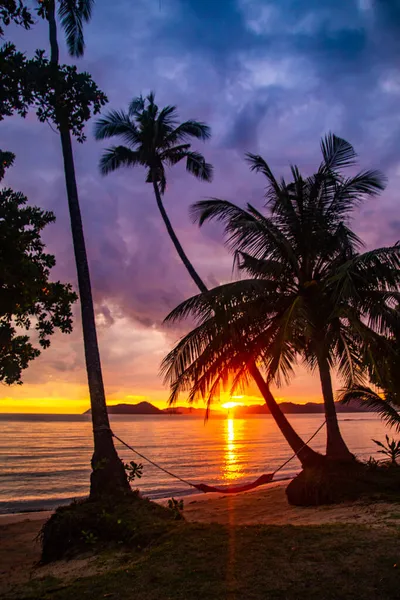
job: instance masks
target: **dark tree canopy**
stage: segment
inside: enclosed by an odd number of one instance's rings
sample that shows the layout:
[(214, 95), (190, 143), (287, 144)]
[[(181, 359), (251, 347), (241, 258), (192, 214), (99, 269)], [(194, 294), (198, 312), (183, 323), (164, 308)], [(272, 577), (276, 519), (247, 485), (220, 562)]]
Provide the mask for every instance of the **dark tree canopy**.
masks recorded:
[[(8, 384), (21, 383), (22, 370), (28, 367), (30, 361), (40, 355), (40, 348), (45, 349), (50, 345), (50, 338), (57, 328), (64, 333), (72, 332), (72, 316), (71, 305), (77, 298), (70, 285), (49, 281), (50, 273), (55, 264), (54, 256), (46, 252), (41, 236), (42, 230), (50, 223), (56, 221), (53, 213), (30, 206), (26, 206), (27, 199), (23, 194), (4, 187), (0, 192), (0, 380)], [(10, 152), (0, 152), (0, 162), (3, 170), (12, 164), (14, 157)], [(35, 333), (32, 337), (25, 332), (35, 329)]]
[(1, 0), (0, 5), (0, 36), (4, 36), (3, 26), (7, 26), (13, 23), (23, 26), (25, 29), (29, 29), (33, 23), (32, 15), (28, 9), (21, 0)]
[(61, 123), (66, 124), (74, 136), (81, 142), (85, 141), (84, 127), (86, 122), (94, 114), (98, 114), (107, 101), (107, 97), (97, 86), (88, 73), (79, 73), (76, 66), (62, 65), (58, 66), (52, 65), (45, 56), (44, 51), (38, 50), (34, 58), (29, 60), (11, 44), (4, 44), (0, 49), (0, 71), (2, 75), (2, 84), (0, 88), (0, 120), (15, 113), (25, 117), (31, 105), (36, 110), (36, 114), (40, 121), (53, 123), (58, 129)]

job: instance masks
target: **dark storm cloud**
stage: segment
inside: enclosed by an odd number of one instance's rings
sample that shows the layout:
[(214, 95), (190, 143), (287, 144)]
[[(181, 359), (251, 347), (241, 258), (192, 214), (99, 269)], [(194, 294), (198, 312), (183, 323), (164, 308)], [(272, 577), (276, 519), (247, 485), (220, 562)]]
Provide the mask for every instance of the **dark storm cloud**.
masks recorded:
[[(295, 163), (310, 173), (319, 162), (319, 137), (330, 130), (351, 140), (359, 151), (363, 167), (379, 167), (389, 175), (389, 186), (384, 195), (361, 210), (355, 224), (369, 244), (391, 244), (398, 236), (398, 193), (400, 173), (400, 1), (366, 0), (283, 0), (276, 2), (261, 0), (118, 0), (111, 2), (98, 0), (92, 22), (86, 30), (87, 51), (79, 66), (89, 71), (110, 99), (110, 108), (125, 108), (132, 97), (155, 89), (159, 104), (177, 104), (182, 118), (199, 118), (211, 124), (214, 136), (210, 144), (195, 144), (215, 165), (215, 179), (211, 185), (197, 182), (180, 167), (171, 171), (164, 202), (184, 247), (209, 286), (231, 277), (231, 260), (221, 244), (221, 228), (210, 225), (201, 230), (190, 223), (188, 205), (202, 197), (215, 196), (262, 206), (263, 178), (250, 173), (243, 159), (244, 151), (260, 152), (279, 174), (286, 174), (288, 163)], [(97, 167), (103, 144), (94, 142), (90, 123), (87, 143), (76, 146), (76, 164), (96, 305), (105, 330), (125, 318), (142, 328), (158, 328), (167, 311), (196, 290), (179, 261), (159, 217), (150, 186), (144, 182), (144, 172), (127, 170), (102, 179)], [(33, 203), (55, 211), (58, 221), (46, 234), (46, 242), (57, 257), (57, 277), (75, 282), (75, 276), (59, 144), (59, 140), (47, 125), (38, 124), (32, 114), (25, 121), (14, 118), (1, 123), (1, 145), (17, 153), (17, 161), (8, 178), (8, 184), (25, 192)], [(47, 47), (46, 31), (41, 22), (30, 32), (13, 30), (19, 45), (31, 53), (35, 47)]]

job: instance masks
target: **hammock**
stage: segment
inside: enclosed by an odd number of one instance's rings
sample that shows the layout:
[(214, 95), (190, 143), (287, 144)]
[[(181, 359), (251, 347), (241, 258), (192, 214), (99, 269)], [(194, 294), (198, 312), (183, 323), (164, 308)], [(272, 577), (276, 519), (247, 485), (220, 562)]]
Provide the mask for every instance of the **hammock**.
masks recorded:
[(202, 483), (196, 484), (184, 479), (161, 466), (139, 452), (116, 435), (111, 431), (112, 436), (122, 444), (136, 454), (163, 472), (189, 486), (194, 488), (203, 493), (215, 493), (234, 494), (251, 490), (263, 485), (267, 484), (273, 481), (276, 474), (300, 453), (303, 448), (307, 446), (312, 439), (318, 434), (325, 424), (325, 420), (315, 432), (300, 449), (274, 471), (270, 473), (262, 475), (253, 482), (237, 486), (213, 486)]

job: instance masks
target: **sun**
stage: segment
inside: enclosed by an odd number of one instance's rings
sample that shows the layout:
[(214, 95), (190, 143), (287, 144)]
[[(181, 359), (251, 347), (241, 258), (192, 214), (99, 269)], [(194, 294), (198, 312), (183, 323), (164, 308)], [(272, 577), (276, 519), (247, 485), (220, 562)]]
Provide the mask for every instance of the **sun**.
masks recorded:
[(223, 408), (228, 410), (238, 406), (242, 406), (242, 404), (238, 402), (232, 401), (228, 401), (230, 402), (226, 402), (220, 406)]

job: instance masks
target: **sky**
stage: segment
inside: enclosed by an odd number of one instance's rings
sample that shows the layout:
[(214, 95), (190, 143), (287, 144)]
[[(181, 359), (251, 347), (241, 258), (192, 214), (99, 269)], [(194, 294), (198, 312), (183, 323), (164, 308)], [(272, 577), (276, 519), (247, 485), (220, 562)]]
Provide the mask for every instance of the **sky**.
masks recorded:
[[(132, 98), (154, 89), (158, 105), (176, 104), (182, 120), (193, 118), (207, 122), (212, 127), (212, 141), (193, 144), (215, 167), (213, 183), (198, 182), (179, 165), (170, 171), (164, 200), (170, 219), (190, 259), (209, 287), (232, 280), (232, 258), (224, 248), (221, 228), (212, 224), (199, 229), (189, 218), (189, 205), (202, 198), (219, 197), (244, 205), (247, 201), (262, 209), (264, 183), (260, 175), (251, 174), (243, 158), (246, 151), (262, 154), (277, 175), (287, 175), (289, 165), (295, 162), (306, 175), (319, 166), (319, 138), (329, 131), (349, 140), (358, 151), (362, 168), (379, 168), (388, 176), (388, 187), (380, 197), (366, 202), (356, 213), (353, 226), (369, 247), (394, 244), (400, 237), (400, 216), (398, 194), (400, 179), (400, 0), (170, 0), (96, 0), (92, 22), (86, 27), (86, 53), (77, 63), (80, 69), (89, 71), (110, 100), (106, 110), (126, 108)], [(161, 360), (186, 328), (168, 329), (162, 320), (174, 306), (197, 291), (177, 256), (158, 213), (151, 186), (146, 184), (143, 170), (124, 170), (102, 178), (97, 165), (105, 144), (93, 140), (93, 121), (87, 125), (87, 143), (74, 145), (77, 175), (92, 281), (104, 378), (108, 403), (149, 401), (163, 408), (169, 395), (158, 372)], [(58, 220), (43, 235), (57, 262), (52, 276), (77, 287), (59, 139), (47, 124), (40, 124), (32, 113), (24, 120), (16, 116), (1, 122), (1, 147), (14, 152), (17, 158), (4, 183), (26, 194), (32, 204), (54, 211)], [(24, 373), (22, 386), (3, 386), (0, 391), (0, 412), (83, 412), (89, 405), (78, 304), (72, 335), (54, 335), (51, 346)], [(299, 367), (290, 385), (275, 391), (279, 400), (300, 402), (321, 401), (318, 377)], [(30, 32), (10, 28), (6, 35), (31, 56), (35, 48), (48, 48), (45, 24), (38, 22)], [(255, 388), (248, 388), (243, 403), (262, 402)], [(64, 47), (60, 59), (70, 62)]]

